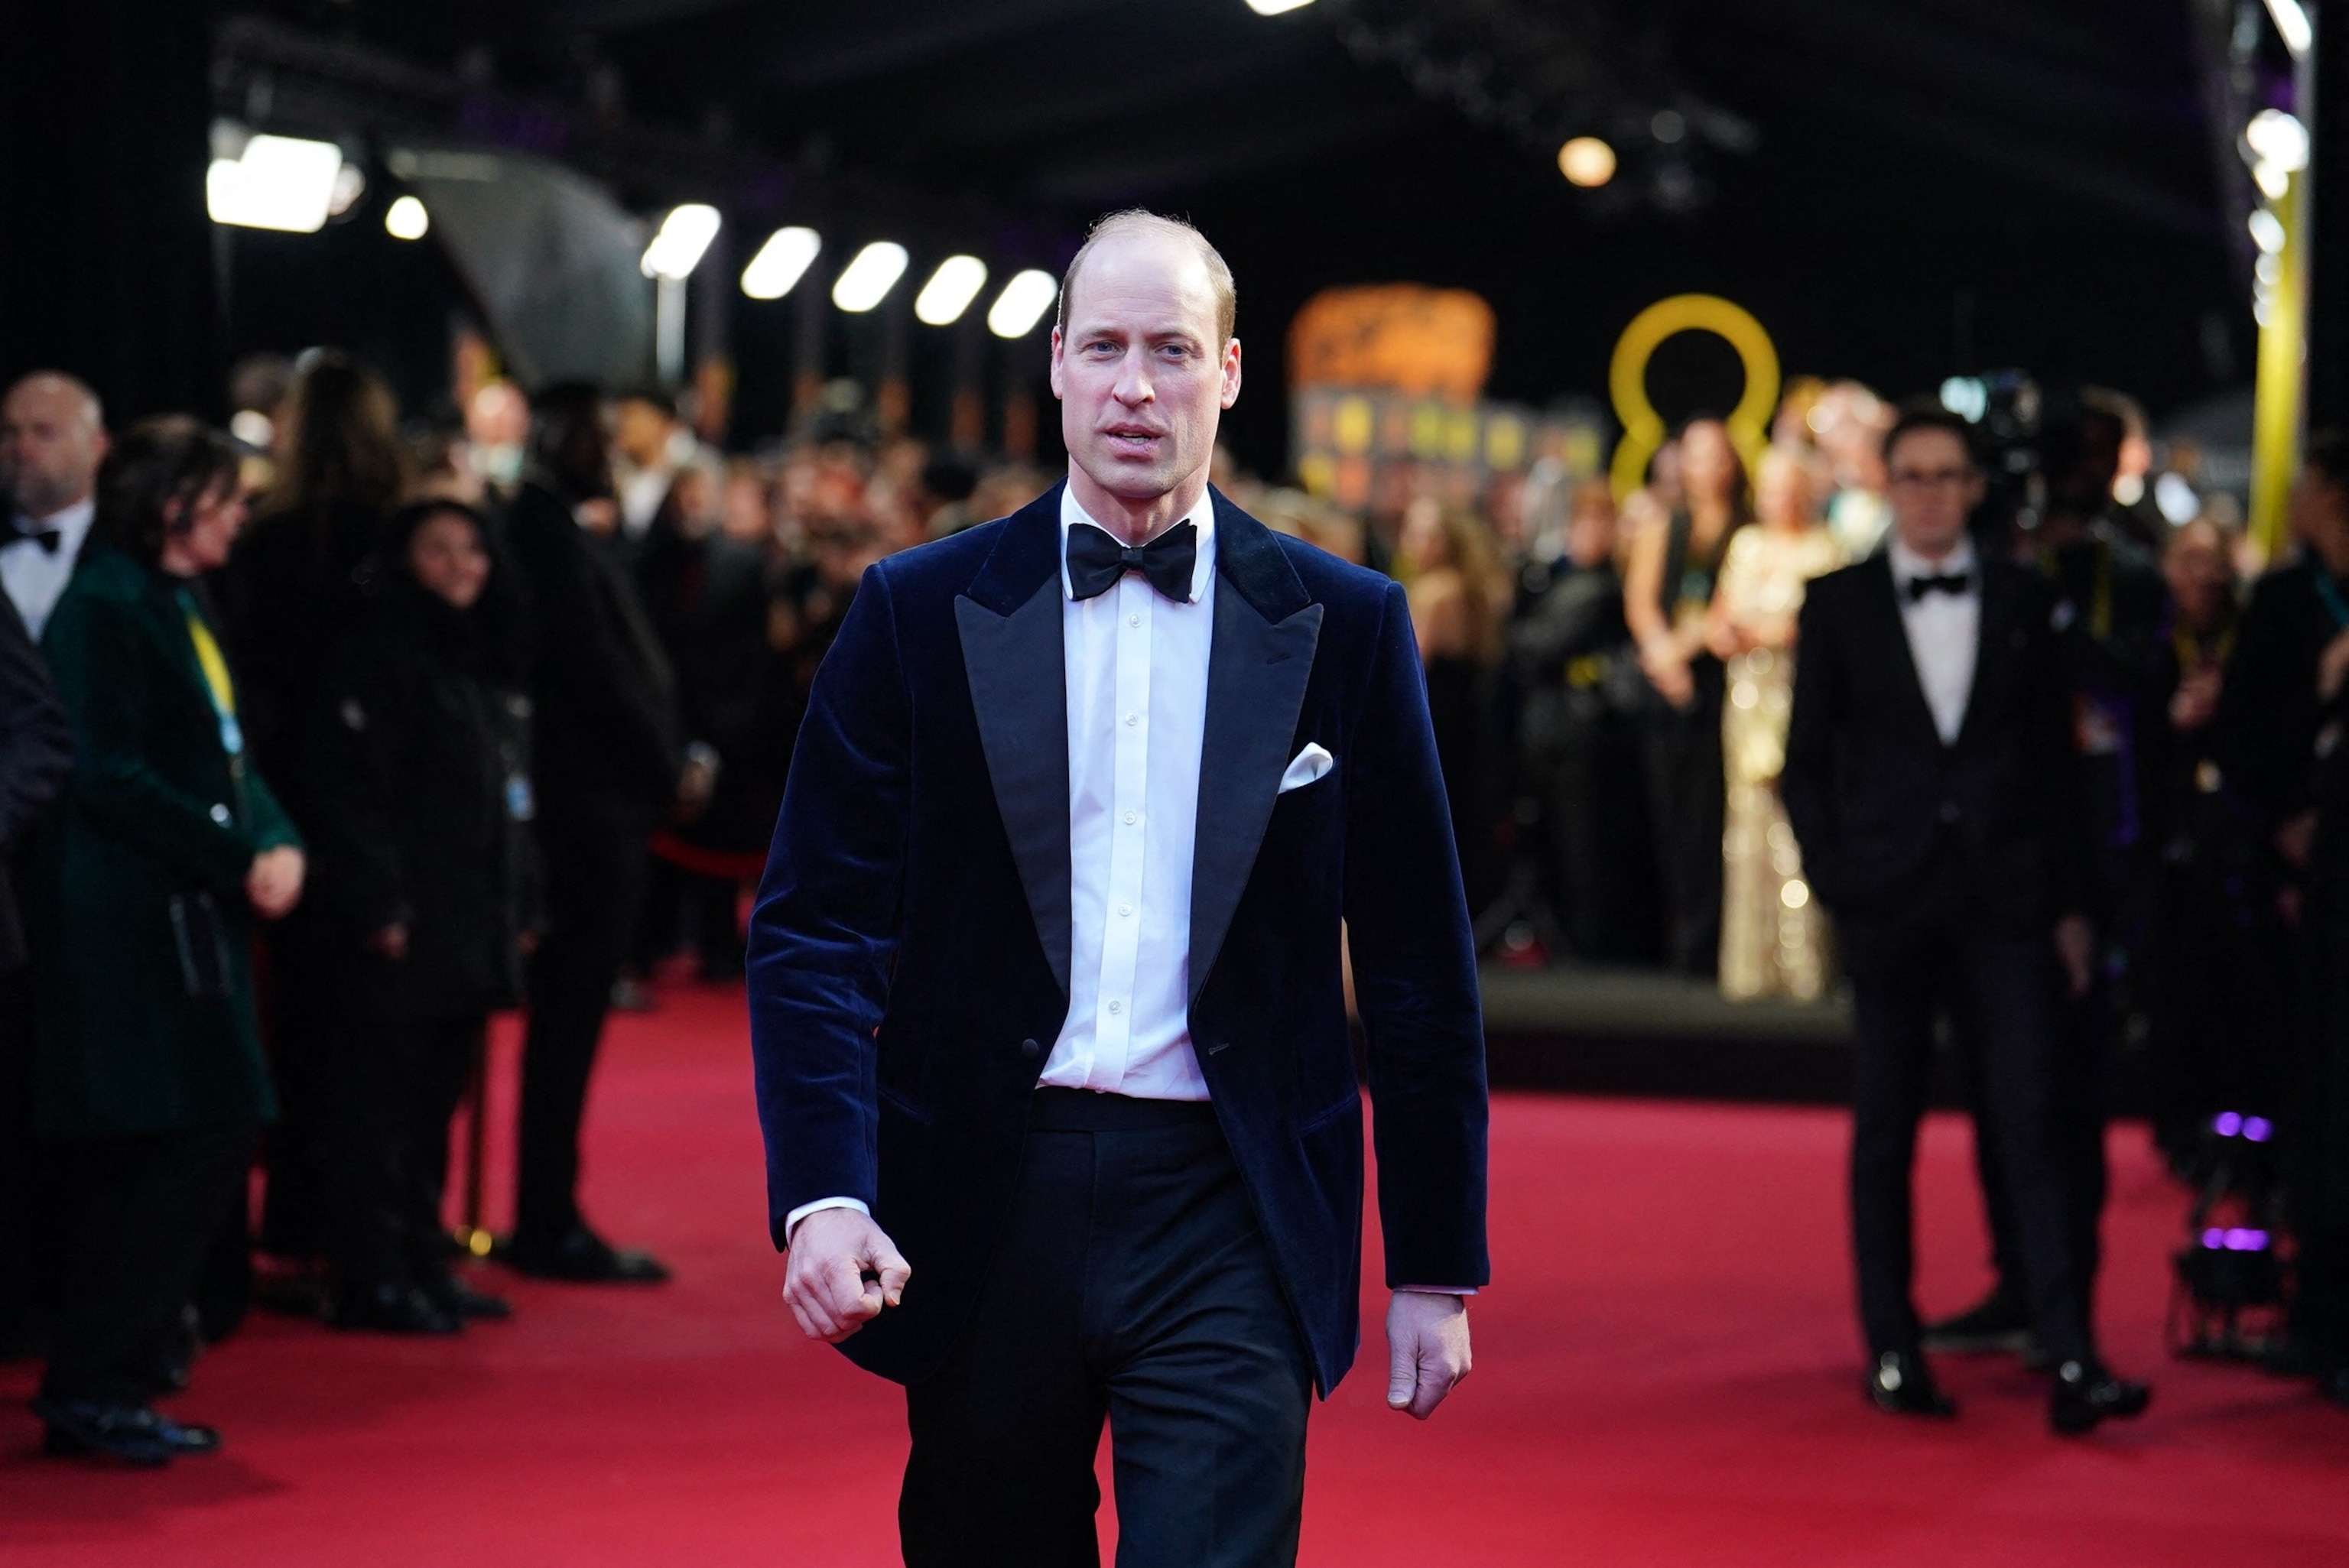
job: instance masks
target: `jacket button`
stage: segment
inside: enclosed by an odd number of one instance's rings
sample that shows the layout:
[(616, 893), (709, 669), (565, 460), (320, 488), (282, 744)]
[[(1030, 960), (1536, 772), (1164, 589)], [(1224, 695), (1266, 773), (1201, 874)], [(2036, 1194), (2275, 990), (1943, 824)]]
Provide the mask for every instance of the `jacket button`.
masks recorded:
[(1033, 1058), (1039, 1056), (1041, 1048), (1038, 1040), (1034, 1038), (1025, 1038), (1020, 1044), (1020, 1049), (1023, 1056), (1030, 1058)]

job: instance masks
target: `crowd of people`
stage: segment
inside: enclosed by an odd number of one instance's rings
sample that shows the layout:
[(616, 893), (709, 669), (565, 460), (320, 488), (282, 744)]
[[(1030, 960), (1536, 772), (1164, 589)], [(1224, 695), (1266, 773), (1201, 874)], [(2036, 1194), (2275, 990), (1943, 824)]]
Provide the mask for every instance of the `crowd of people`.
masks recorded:
[[(0, 468), (13, 528), (0, 549), (0, 840), (16, 906), (0, 896), (6, 1121), (0, 1146), (0, 1339), (48, 1360), (38, 1407), (53, 1448), (160, 1463), (219, 1440), (153, 1408), (254, 1297), (357, 1331), (447, 1335), (510, 1308), (455, 1267), (443, 1214), (450, 1130), (495, 1010), (527, 1009), (516, 1212), (498, 1253), (521, 1273), (580, 1282), (657, 1283), (659, 1261), (602, 1237), (578, 1209), (579, 1123), (607, 1012), (681, 953), (712, 980), (741, 974), (740, 899), (763, 861), (812, 679), (868, 564), (1022, 505), (1052, 476), (882, 436), (844, 410), (758, 454), (726, 454), (661, 391), (483, 383), (452, 418), (406, 422), (382, 378), (343, 353), (241, 368), (235, 436), (174, 416), (109, 431), (90, 389), (55, 372), (26, 377), (0, 403)], [(1822, 997), (1837, 983), (1837, 946), (1783, 798), (1806, 583), (1878, 552), (1899, 507), (1883, 446), (1896, 410), (1854, 383), (1798, 389), (1761, 451), (1743, 455), (1721, 420), (1691, 419), (1629, 497), (1539, 467), (1465, 505), (1433, 483), (1391, 515), (1359, 516), (1217, 464), (1218, 486), (1268, 523), (1405, 583), (1479, 943), (1504, 960), (1666, 964), (1743, 996)], [(2246, 594), (2241, 531), (2223, 496), (2176, 524), (2142, 500), (2144, 426), (2126, 399), (2087, 393), (2050, 402), (2028, 480), (1971, 510), (1974, 546), (2044, 584), (2079, 802), (2068, 819), (2095, 943), (2061, 1007), (2067, 1126), (2100, 1134), (2121, 1020), (2149, 1019), (2164, 1146), (2188, 1170), (2220, 1109), (2302, 1126), (2302, 1345), (2339, 1394), (2349, 1342), (2349, 1151), (2315, 1131), (2349, 1125), (2349, 781), (2337, 743), (2349, 706), (2349, 451), (2315, 437), (2295, 500), (2296, 549)], [(1946, 1341), (2028, 1330), (2020, 1264)], [(243, 1201), (256, 1153), (268, 1177), (257, 1218)], [(2096, 1175), (2070, 1185), (2094, 1225)]]

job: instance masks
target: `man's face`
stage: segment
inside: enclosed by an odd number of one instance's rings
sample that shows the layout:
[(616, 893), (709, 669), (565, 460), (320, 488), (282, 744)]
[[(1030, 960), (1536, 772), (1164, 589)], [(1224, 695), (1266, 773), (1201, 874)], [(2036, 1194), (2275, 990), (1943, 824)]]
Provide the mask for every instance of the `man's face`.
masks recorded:
[(1962, 440), (1951, 431), (1928, 428), (1909, 430), (1886, 454), (1888, 494), (1898, 532), (1903, 543), (1920, 554), (1937, 559), (1954, 548), (1963, 534), (1968, 518), (1982, 498), (1984, 484)]
[(45, 518), (89, 497), (107, 441), (94, 408), (78, 388), (49, 377), (32, 377), (16, 385), (0, 404), (0, 481), (20, 511), (31, 518)]
[(2197, 627), (2213, 623), (2233, 589), (2232, 570), (2223, 534), (2207, 521), (2197, 521), (2178, 530), (2170, 539), (2162, 562), (2164, 575), (2183, 619)]
[(641, 397), (624, 398), (617, 406), (615, 420), (614, 445), (617, 451), (637, 468), (655, 467), (665, 454), (673, 426), (669, 416), (659, 407)]
[(1062, 405), (1063, 437), (1071, 460), (1095, 486), (1123, 501), (1147, 504), (1205, 473), (1213, 458), (1220, 411), (1234, 404), (1241, 383), (1238, 340), (1222, 341), (1213, 284), (1196, 248), (1178, 236), (1143, 232), (1107, 239), (1090, 254), (1072, 284), (1068, 328), (1052, 334), (1050, 380)]

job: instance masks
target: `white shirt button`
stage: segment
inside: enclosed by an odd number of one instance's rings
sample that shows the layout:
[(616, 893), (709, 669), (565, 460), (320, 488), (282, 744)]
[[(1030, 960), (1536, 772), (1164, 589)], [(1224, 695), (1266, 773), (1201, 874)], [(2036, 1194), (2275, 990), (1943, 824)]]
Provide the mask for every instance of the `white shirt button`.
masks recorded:
[(1126, 825), (1133, 825), (1137, 820), (1137, 813), (1132, 810), (1128, 810), (1123, 815), (1123, 820)]
[(1129, 727), (1138, 726), (1138, 714), (1129, 713), (1125, 717), (1124, 722)]
[(1138, 614), (1129, 614), (1128, 621), (1129, 626), (1136, 627), (1140, 625), (1141, 618)]
[(1118, 912), (1121, 916), (1131, 916), (1133, 912), (1132, 903), (1121, 903), (1118, 907)]
[(1108, 1011), (1112, 1015), (1121, 1014), (1123, 1009), (1123, 1002), (1112, 998), (1108, 1004)]

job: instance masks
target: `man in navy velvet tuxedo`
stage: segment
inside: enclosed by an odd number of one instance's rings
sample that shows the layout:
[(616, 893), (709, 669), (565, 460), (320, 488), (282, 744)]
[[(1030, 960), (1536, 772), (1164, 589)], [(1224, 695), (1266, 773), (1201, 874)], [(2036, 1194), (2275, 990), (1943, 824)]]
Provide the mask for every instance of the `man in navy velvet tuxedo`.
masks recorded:
[(868, 572), (815, 685), (751, 929), (750, 993), (773, 1240), (789, 1250), (785, 1299), (803, 1330), (906, 1387), (912, 1445), (899, 1514), (909, 1564), (1094, 1564), (1094, 1450), (1110, 1424), (1123, 1565), (1286, 1564), (1296, 1556), (1308, 1408), (1348, 1370), (1357, 1348), (1364, 1117), (1343, 1002), (1341, 920), (1366, 1036), (1389, 1286), (1390, 1407), (1424, 1418), (1470, 1365), (1464, 1296), (1486, 1281), (1484, 1050), (1470, 931), (1410, 619), (1399, 586), (1268, 530), (1206, 484), (1216, 426), (1241, 386), (1230, 272), (1189, 226), (1136, 211), (1099, 223), (1065, 276), (1050, 363), (1071, 465), (1067, 481), (1015, 515), (889, 559)]

